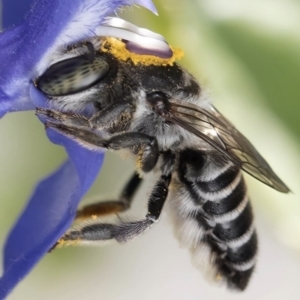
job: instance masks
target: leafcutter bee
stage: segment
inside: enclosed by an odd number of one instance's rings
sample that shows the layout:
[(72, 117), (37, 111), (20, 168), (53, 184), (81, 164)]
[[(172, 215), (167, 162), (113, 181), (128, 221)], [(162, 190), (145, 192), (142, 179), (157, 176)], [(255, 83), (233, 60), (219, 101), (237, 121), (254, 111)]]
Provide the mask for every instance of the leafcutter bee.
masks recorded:
[[(36, 80), (37, 88), (49, 96), (49, 102), (52, 109), (37, 108), (37, 114), (46, 118), (46, 126), (69, 137), (84, 147), (97, 151), (105, 149), (112, 150), (123, 150), (133, 154), (137, 162), (137, 171), (128, 182), (121, 194), (119, 199), (86, 206), (77, 212), (76, 226), (70, 229), (60, 240), (58, 244), (80, 244), (113, 240), (123, 243), (138, 237), (158, 221), (165, 203), (173, 219), (177, 237), (193, 254), (196, 264), (213, 279), (237, 290), (245, 290), (255, 266), (257, 255), (257, 237), (253, 220), (253, 214), (242, 172), (246, 172), (265, 184), (283, 193), (289, 192), (288, 188), (272, 170), (268, 164), (250, 143), (211, 103), (210, 99), (194, 77), (175, 62), (158, 57), (133, 54), (125, 48), (125, 41), (114, 38), (99, 37), (88, 40), (86, 52), (77, 50), (83, 45), (71, 47), (67, 52), (76, 54), (53, 64)], [(134, 195), (142, 180), (142, 175), (151, 172), (157, 175), (157, 180), (148, 200), (148, 211), (144, 219), (135, 221), (127, 221), (119, 214), (130, 208)], [(117, 215), (115, 222), (102, 221), (102, 217), (108, 215)]]

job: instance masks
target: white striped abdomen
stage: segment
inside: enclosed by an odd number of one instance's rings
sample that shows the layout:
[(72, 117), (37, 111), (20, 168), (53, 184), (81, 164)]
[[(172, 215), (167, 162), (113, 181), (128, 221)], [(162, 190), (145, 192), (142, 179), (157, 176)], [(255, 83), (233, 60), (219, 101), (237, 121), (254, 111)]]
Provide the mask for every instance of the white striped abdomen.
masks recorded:
[(202, 151), (187, 149), (179, 153), (177, 169), (174, 175), (168, 203), (174, 220), (176, 233), (183, 246), (190, 248), (195, 264), (213, 280), (226, 283), (231, 288), (241, 290), (245, 289), (255, 266), (257, 250), (257, 239), (253, 223), (253, 216), (243, 177), (239, 168), (215, 151)]

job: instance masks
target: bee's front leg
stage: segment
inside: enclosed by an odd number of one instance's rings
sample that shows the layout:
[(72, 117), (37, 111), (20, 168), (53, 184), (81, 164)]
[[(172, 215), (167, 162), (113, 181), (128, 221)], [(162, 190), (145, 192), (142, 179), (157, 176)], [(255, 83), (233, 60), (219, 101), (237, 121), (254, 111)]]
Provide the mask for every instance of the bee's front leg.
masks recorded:
[(44, 125), (72, 139), (79, 144), (88, 149), (99, 151), (104, 149), (113, 150), (130, 149), (133, 153), (137, 155), (137, 168), (145, 172), (151, 171), (156, 165), (159, 155), (159, 150), (156, 138), (137, 132), (130, 132), (119, 134), (108, 139), (102, 137), (89, 129), (85, 129), (66, 125), (48, 122)]
[(44, 125), (72, 139), (85, 148), (100, 151), (104, 149), (113, 150), (130, 149), (137, 157), (137, 167), (144, 172), (148, 172), (152, 170), (156, 164), (159, 154), (158, 146), (156, 138), (137, 132), (133, 132), (117, 133), (123, 132), (129, 127), (133, 109), (130, 103), (123, 101), (109, 105), (89, 119), (77, 114), (67, 113), (41, 108), (37, 108), (36, 114), (48, 118)]
[(45, 117), (48, 121), (68, 126), (88, 129), (89, 128), (98, 131), (105, 130), (111, 133), (121, 132), (125, 130), (130, 126), (132, 117), (134, 111), (134, 107), (127, 101), (117, 101), (107, 106), (95, 114), (91, 118), (87, 118), (79, 114), (68, 112), (63, 112), (51, 109), (40, 108), (36, 108), (36, 115), (41, 117)]

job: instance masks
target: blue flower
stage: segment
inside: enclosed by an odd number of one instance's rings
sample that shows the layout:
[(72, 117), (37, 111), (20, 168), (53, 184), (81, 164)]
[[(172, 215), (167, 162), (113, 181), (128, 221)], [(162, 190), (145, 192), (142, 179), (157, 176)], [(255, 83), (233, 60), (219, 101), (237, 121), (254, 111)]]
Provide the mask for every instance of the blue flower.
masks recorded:
[[(150, 0), (24, 0), (20, 1), (3, 0), (3, 19), (5, 31), (0, 34), (0, 63), (1, 67), (0, 86), (0, 118), (9, 112), (34, 109), (38, 106), (44, 108), (47, 104), (46, 99), (35, 87), (32, 80), (42, 73), (49, 65), (51, 57), (62, 47), (93, 35), (96, 30), (103, 22), (106, 16), (116, 11), (120, 6), (136, 4), (141, 5), (156, 13), (155, 8)], [(64, 146), (69, 156), (68, 160), (57, 170), (38, 184), (27, 205), (8, 236), (4, 249), (4, 273), (0, 280), (0, 299), (4, 299), (20, 280), (25, 276), (71, 225), (79, 202), (95, 180), (103, 161), (103, 153), (92, 152), (79, 146), (72, 141), (50, 130), (48, 136), (52, 142)], [(24, 18), (24, 9), (30, 7), (28, 12)]]

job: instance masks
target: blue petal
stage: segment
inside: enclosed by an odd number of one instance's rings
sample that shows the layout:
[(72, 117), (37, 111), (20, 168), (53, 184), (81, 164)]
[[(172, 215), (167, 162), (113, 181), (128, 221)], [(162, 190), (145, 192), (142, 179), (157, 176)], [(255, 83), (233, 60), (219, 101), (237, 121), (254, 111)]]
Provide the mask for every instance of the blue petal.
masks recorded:
[(35, 1), (33, 0), (21, 0), (23, 1), (15, 0), (3, 0), (2, 3), (2, 28), (6, 29), (7, 28), (13, 25), (17, 25), (21, 24), (25, 17), (24, 12), (29, 11), (29, 9), (30, 5)]
[[(34, 0), (3, 0), (2, 3), (2, 28), (6, 29), (7, 28), (13, 25), (20, 25), (24, 19), (25, 17), (24, 12), (29, 11), (30, 6), (36, 1)], [(157, 15), (157, 11), (152, 1), (148, 0), (138, 0), (140, 1), (135, 1), (135, 3), (145, 7)]]
[[(74, 217), (75, 209), (79, 202), (83, 192), (74, 165), (69, 161), (64, 164), (53, 174), (49, 177), (45, 179), (38, 185), (25, 210), (10, 234), (5, 248), (4, 275), (0, 281), (0, 299), (4, 299), (7, 295), (14, 287), (33, 267), (38, 261), (55, 243), (69, 227)], [(91, 172), (99, 170), (91, 170)]]
[[(83, 195), (88, 191), (95, 179), (102, 165), (103, 159), (103, 153), (92, 152), (81, 147), (71, 140), (53, 131), (49, 131), (48, 135), (51, 141), (65, 147), (70, 159), (65, 163), (53, 174), (41, 182), (37, 187), (27, 206), (11, 232), (5, 246), (4, 257), (4, 274), (0, 281), (0, 299), (3, 299), (11, 290), (34, 266), (56, 242), (70, 226), (74, 218), (79, 203)], [(43, 96), (32, 84), (31, 92), (31, 96), (35, 105), (43, 104)]]

